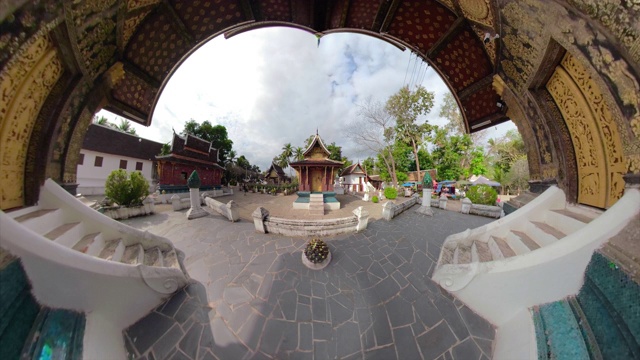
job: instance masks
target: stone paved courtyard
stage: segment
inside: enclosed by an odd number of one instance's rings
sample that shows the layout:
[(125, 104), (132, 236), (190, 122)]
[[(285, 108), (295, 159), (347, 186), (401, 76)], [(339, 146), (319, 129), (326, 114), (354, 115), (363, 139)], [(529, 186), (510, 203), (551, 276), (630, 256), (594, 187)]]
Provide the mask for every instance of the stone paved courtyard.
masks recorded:
[(390, 222), (374, 220), (365, 232), (326, 239), (333, 254), (333, 261), (322, 271), (308, 270), (301, 262), (301, 252), (306, 240), (275, 235), (256, 233), (252, 223), (245, 220), (233, 224), (215, 215), (187, 222), (184, 212), (163, 212), (150, 217), (127, 220), (128, 224), (170, 238), (185, 254), (185, 267), (195, 282), (129, 329), (126, 334), (128, 349), (142, 359), (414, 359), (490, 359), (494, 333), (493, 327), (438, 287), (430, 278), (438, 257), (441, 244), (447, 235), (489, 223), (491, 219), (435, 209), (433, 218), (415, 214), (416, 205)]

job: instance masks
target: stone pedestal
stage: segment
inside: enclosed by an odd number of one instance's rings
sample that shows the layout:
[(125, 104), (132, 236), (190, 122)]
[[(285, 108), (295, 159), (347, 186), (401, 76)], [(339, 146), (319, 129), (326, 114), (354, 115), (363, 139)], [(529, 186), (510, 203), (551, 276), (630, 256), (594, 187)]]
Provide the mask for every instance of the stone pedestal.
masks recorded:
[(433, 211), (431, 208), (431, 190), (423, 189), (423, 193), (421, 205), (416, 211), (418, 213), (423, 214), (429, 216), (433, 216)]
[(269, 215), (269, 214), (268, 210), (262, 207), (258, 207), (252, 214), (252, 216), (254, 220), (254, 225), (257, 232), (263, 233), (267, 233), (267, 231), (265, 225), (265, 220)]
[(394, 215), (394, 209), (395, 205), (393, 202), (389, 201), (384, 204), (382, 210), (382, 218), (388, 221), (392, 220)]
[(361, 206), (353, 210), (353, 214), (357, 217), (358, 221), (358, 223), (356, 227), (356, 232), (358, 232), (367, 228), (368, 224), (369, 213)]
[(439, 201), (439, 208), (443, 210), (446, 210), (446, 207), (448, 199), (444, 194), (440, 196)]
[(465, 214), (469, 214), (472, 204), (471, 200), (467, 199), (469, 198), (465, 198), (461, 200), (461, 213)]
[(171, 196), (170, 200), (174, 211), (178, 211), (181, 210), (181, 201), (180, 197), (176, 194), (176, 195)]
[(201, 207), (200, 203), (199, 188), (190, 188), (190, 202), (191, 206), (189, 210), (187, 211), (186, 215), (188, 220), (203, 217), (209, 214)]

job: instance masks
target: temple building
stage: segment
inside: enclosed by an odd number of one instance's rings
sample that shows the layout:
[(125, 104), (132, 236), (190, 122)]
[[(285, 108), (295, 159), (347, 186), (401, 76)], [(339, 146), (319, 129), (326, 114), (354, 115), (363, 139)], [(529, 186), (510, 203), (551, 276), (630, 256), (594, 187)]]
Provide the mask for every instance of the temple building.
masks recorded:
[(295, 169), (298, 175), (299, 183), (299, 191), (322, 192), (333, 191), (333, 180), (338, 170), (343, 164), (343, 162), (329, 159), (330, 152), (326, 147), (317, 133), (303, 155), (303, 160), (290, 163), (290, 166)]
[(343, 186), (346, 190), (356, 192), (360, 192), (364, 191), (365, 186), (369, 178), (364, 169), (359, 162), (349, 166), (342, 170), (340, 176), (343, 177)]
[(188, 191), (187, 180), (190, 175), (194, 170), (198, 172), (201, 182), (201, 190), (211, 189), (221, 185), (221, 180), (225, 169), (219, 165), (218, 150), (212, 146), (210, 142), (189, 134), (185, 136), (180, 136), (174, 132), (170, 153), (166, 155), (160, 155), (156, 156), (158, 169), (159, 189), (169, 192)]
[(269, 184), (279, 184), (284, 183), (290, 181), (281, 167), (273, 162), (269, 168), (266, 172), (265, 179)]

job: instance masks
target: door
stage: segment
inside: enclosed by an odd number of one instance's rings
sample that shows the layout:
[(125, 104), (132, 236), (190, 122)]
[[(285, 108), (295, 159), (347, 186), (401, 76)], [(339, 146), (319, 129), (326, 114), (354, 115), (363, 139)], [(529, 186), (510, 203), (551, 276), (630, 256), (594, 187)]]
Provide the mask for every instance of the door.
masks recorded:
[(311, 170), (311, 191), (314, 192), (322, 192), (323, 190), (323, 173), (322, 169), (314, 168), (312, 169)]

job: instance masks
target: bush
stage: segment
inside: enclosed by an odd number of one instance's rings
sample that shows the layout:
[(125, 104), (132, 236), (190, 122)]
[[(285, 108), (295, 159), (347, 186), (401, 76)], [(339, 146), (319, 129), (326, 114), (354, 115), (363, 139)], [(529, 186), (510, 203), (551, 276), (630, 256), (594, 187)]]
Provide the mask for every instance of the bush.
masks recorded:
[(372, 199), (371, 199), (373, 203), (377, 203), (379, 202), (379, 198), (377, 196), (373, 196)]
[(308, 260), (315, 264), (322, 263), (327, 257), (329, 253), (329, 249), (325, 242), (317, 238), (315, 238), (310, 240), (305, 249), (304, 252), (305, 255)]
[(392, 200), (397, 198), (397, 189), (396, 189), (393, 187), (386, 187), (384, 190), (384, 194), (385, 198)]
[(122, 169), (118, 169), (111, 172), (106, 181), (105, 186), (105, 195), (121, 206), (133, 206), (140, 205), (149, 193), (149, 183), (139, 171), (132, 172), (128, 174), (126, 170)]
[(468, 192), (467, 190), (466, 197), (474, 204), (490, 205), (494, 206), (497, 198), (497, 193), (495, 189), (488, 185), (481, 184), (472, 186)]

